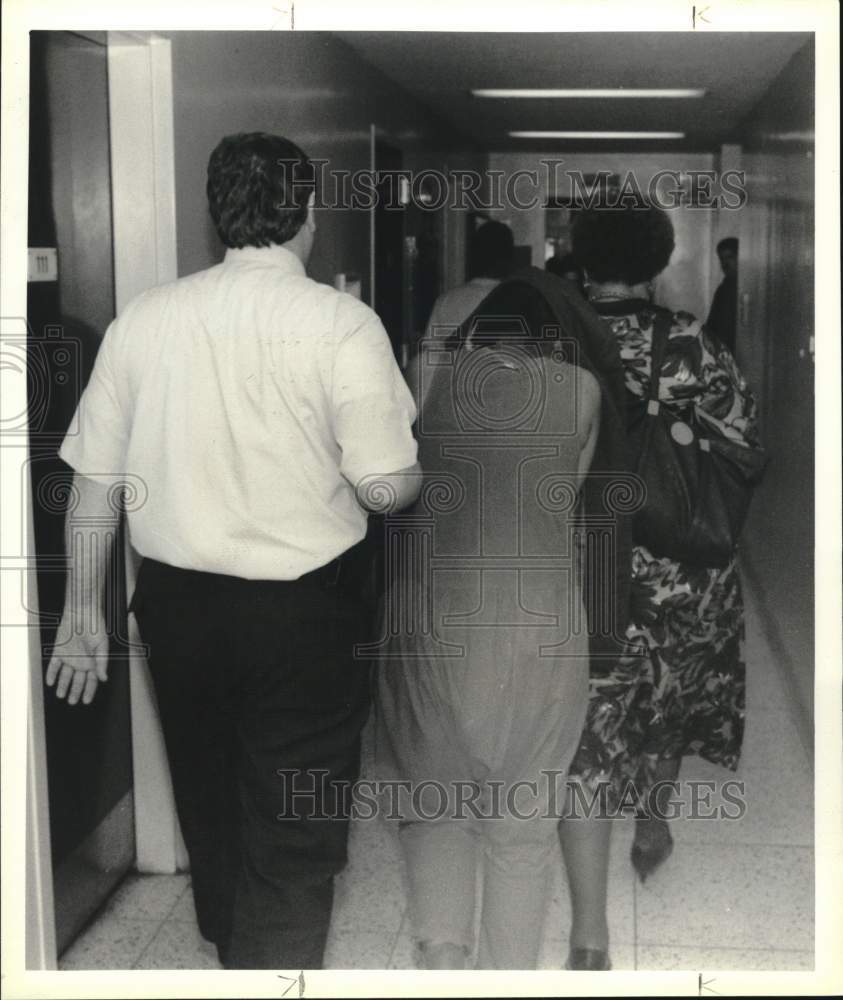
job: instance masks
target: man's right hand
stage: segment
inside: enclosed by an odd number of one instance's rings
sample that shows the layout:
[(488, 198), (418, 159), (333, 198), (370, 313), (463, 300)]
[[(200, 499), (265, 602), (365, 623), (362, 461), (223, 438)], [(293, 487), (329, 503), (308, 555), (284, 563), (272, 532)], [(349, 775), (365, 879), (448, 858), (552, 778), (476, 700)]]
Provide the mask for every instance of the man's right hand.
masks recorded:
[(52, 655), (47, 670), (45, 680), (48, 687), (55, 685), (57, 698), (66, 699), (69, 705), (75, 705), (81, 700), (83, 704), (91, 704), (99, 684), (107, 681), (109, 638), (102, 622), (96, 616), (90, 621), (90, 628), (79, 634), (72, 629), (70, 615), (65, 611), (54, 642)]

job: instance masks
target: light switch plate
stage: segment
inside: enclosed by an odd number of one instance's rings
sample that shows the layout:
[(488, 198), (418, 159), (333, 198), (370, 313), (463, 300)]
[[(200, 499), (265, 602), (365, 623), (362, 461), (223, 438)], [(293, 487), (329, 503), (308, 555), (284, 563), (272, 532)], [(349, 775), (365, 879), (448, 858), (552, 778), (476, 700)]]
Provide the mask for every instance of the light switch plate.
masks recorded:
[(59, 275), (59, 256), (55, 247), (30, 247), (27, 251), (28, 256), (26, 281), (58, 281)]
[(50, 248), (37, 247), (28, 249), (28, 282), (53, 282), (58, 280), (57, 248)]

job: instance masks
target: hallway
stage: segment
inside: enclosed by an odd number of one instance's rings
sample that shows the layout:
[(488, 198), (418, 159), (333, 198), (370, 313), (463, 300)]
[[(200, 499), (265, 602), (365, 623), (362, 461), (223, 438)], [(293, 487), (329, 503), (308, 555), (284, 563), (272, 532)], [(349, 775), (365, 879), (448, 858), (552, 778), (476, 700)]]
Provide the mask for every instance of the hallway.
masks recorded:
[[(837, 962), (840, 894), (838, 568), (831, 585), (822, 581), (838, 537), (820, 517), (837, 487), (815, 491), (816, 473), (836, 470), (836, 452), (823, 451), (833, 421), (824, 418), (839, 343), (827, 256), (817, 252), (834, 213), (816, 212), (816, 184), (833, 159), (816, 113), (828, 92), (829, 47), (812, 19), (761, 30), (580, 29), (548, 19), (546, 30), (385, 30), (380, 24), (291, 31), (189, 29), (164, 25), (134, 32), (35, 27), (22, 43), (29, 48), (29, 228), (26, 300), (5, 315), (26, 316), (31, 328), (20, 355), (63, 389), (50, 388), (48, 415), (35, 378), (21, 410), (30, 418), (20, 449), (24, 490), (19, 522), (34, 530), (14, 544), (35, 566), (21, 590), (38, 601), (21, 608), (19, 625), (41, 626), (41, 635), (18, 655), (27, 658), (26, 691), (11, 718), (28, 740), (22, 844), (5, 887), (20, 912), (22, 989), (15, 996), (36, 995), (27, 979), (60, 970), (220, 970), (216, 948), (200, 936), (153, 679), (131, 610), (144, 538), (126, 526), (156, 491), (147, 487), (163, 466), (196, 495), (209, 495), (215, 513), (188, 521), (208, 530), (206, 563), (162, 553), (175, 566), (249, 575), (228, 561), (229, 538), (210, 545), (210, 534), (238, 504), (223, 505), (215, 484), (196, 494), (192, 455), (210, 456), (204, 467), (230, 470), (233, 485), (243, 458), (221, 463), (213, 419), (224, 407), (186, 406), (197, 385), (195, 357), (177, 365), (189, 387), (175, 395), (191, 443), (191, 460), (171, 461), (168, 444), (142, 451), (153, 473), (137, 477), (137, 508), (128, 505), (114, 575), (112, 679), (90, 706), (57, 697), (48, 676), (50, 647), (69, 589), (62, 573), (75, 499), (46, 489), (74, 469), (59, 458), (58, 444), (79, 425), (72, 418), (107, 329), (151, 289), (216, 269), (231, 249), (208, 210), (208, 157), (224, 135), (282, 133), (318, 167), (310, 250), (299, 260), (308, 278), (372, 308), (389, 340), (384, 352), (410, 382), (416, 357), (443, 368), (454, 360), (419, 348), (446, 294), (510, 274), (509, 266), (544, 275), (573, 257), (576, 223), (587, 209), (638, 207), (639, 196), (670, 217), (671, 250), (645, 284), (574, 257), (576, 287), (594, 306), (639, 297), (717, 332), (709, 316), (719, 293), (730, 295), (729, 344), (744, 381), (716, 371), (710, 382), (738, 440), (755, 421), (747, 385), (757, 400), (760, 439), (769, 461), (740, 542), (746, 603), (746, 728), (739, 771), (687, 757), (679, 779), (683, 804), (743, 806), (738, 819), (676, 818), (671, 824), (675, 849), (645, 884), (629, 862), (635, 820), (615, 820), (609, 869), (609, 949), (613, 970), (811, 972)], [(360, 819), (351, 825), (348, 866), (337, 881), (325, 969), (418, 969), (404, 858), (393, 823)], [(552, 882), (538, 969), (561, 971), (567, 958), (571, 903), (561, 852)], [(742, 704), (724, 660), (696, 677), (714, 707), (704, 738), (724, 743), (737, 728), (720, 710)], [(474, 246), (476, 233), (492, 224), (513, 243), (508, 267), (486, 273)], [(256, 376), (304, 383), (294, 362), (227, 369), (237, 400)], [(291, 497), (299, 453), (277, 459), (276, 435), (265, 468), (286, 476), (259, 504)], [(375, 778), (371, 722), (363, 734), (362, 779)], [(318, 553), (307, 565), (321, 572), (330, 532), (313, 532)], [(676, 383), (711, 370), (693, 363), (676, 365)], [(260, 579), (296, 580), (289, 569), (273, 563)], [(292, 517), (273, 515), (270, 534), (292, 531)], [(507, 932), (520, 925), (512, 894), (507, 899)], [(81, 356), (54, 350), (56, 328)], [(267, 936), (267, 962), (277, 961), (277, 939)], [(329, 434), (331, 464), (344, 450)], [(677, 445), (688, 428), (670, 425)]]
[[(747, 649), (748, 705), (744, 756), (737, 777), (745, 782), (746, 814), (738, 821), (677, 820), (672, 825), (676, 846), (671, 859), (644, 885), (636, 884), (628, 857), (633, 823), (620, 821), (615, 833), (610, 870), (610, 932), (615, 970), (810, 970), (814, 968), (813, 787), (809, 749), (803, 745), (780, 670), (768, 646), (752, 592), (747, 585)], [(128, 878), (58, 963), (61, 970), (122, 969), (217, 969), (216, 950), (198, 936), (188, 875), (134, 876)], [(399, 850), (382, 824), (358, 822), (353, 828), (350, 865), (339, 881), (326, 962), (328, 969), (415, 969)], [(564, 876), (560, 867), (545, 935), (540, 969), (560, 968), (564, 961), (570, 913)], [(682, 772), (684, 780), (723, 782), (732, 773), (691, 757)]]

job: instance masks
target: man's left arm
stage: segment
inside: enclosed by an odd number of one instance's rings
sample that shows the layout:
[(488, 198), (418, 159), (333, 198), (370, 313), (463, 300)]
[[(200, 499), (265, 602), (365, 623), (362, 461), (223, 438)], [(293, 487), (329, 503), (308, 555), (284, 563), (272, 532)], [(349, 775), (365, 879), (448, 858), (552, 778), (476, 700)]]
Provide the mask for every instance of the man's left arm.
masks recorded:
[(71, 704), (90, 704), (99, 684), (106, 681), (109, 638), (104, 608), (105, 583), (113, 545), (120, 521), (119, 486), (125, 470), (131, 411), (122, 345), (122, 316), (106, 331), (89, 381), (80, 400), (73, 426), (75, 432), (67, 434), (58, 455), (75, 470), (71, 494), (75, 502), (67, 512), (65, 526), (65, 549), (68, 566), (64, 608), (45, 679), (47, 686), (55, 685), (56, 695)]
[(57, 697), (67, 699), (68, 704), (89, 704), (95, 696), (98, 684), (107, 680), (109, 643), (108, 624), (104, 610), (105, 583), (120, 515), (114, 501), (115, 491), (97, 480), (75, 473), (71, 495), (78, 497), (78, 503), (66, 514), (65, 541), (68, 564), (64, 609), (54, 642), (45, 680), (48, 687), (55, 685)]

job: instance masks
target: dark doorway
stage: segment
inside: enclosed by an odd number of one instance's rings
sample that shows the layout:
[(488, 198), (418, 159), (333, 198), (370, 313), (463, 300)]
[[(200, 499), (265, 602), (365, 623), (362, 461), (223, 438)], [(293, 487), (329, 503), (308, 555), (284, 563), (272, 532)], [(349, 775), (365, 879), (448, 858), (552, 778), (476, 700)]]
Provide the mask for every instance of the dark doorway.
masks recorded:
[[(115, 311), (113, 269), (106, 39), (63, 32), (31, 33), (29, 247), (56, 249), (57, 272), (28, 284), (30, 468), (42, 649), (52, 642), (64, 601), (64, 525), (73, 471), (58, 458), (58, 447), (71, 425), (78, 399), (90, 374), (101, 338)], [(51, 850), (53, 866), (57, 949), (63, 951), (135, 860), (128, 670), (115, 645), (107, 684), (101, 685), (91, 706), (69, 706), (45, 691), (45, 715)], [(115, 543), (113, 624), (125, 635), (126, 603), (120, 538)]]
[(404, 163), (401, 150), (378, 137), (375, 142), (375, 169), (377, 180), (377, 201), (375, 209), (375, 294), (373, 306), (380, 318), (390, 338), (397, 359), (401, 360), (404, 337), (404, 313), (405, 299), (403, 258), (404, 246), (404, 222), (405, 210), (400, 172)]

